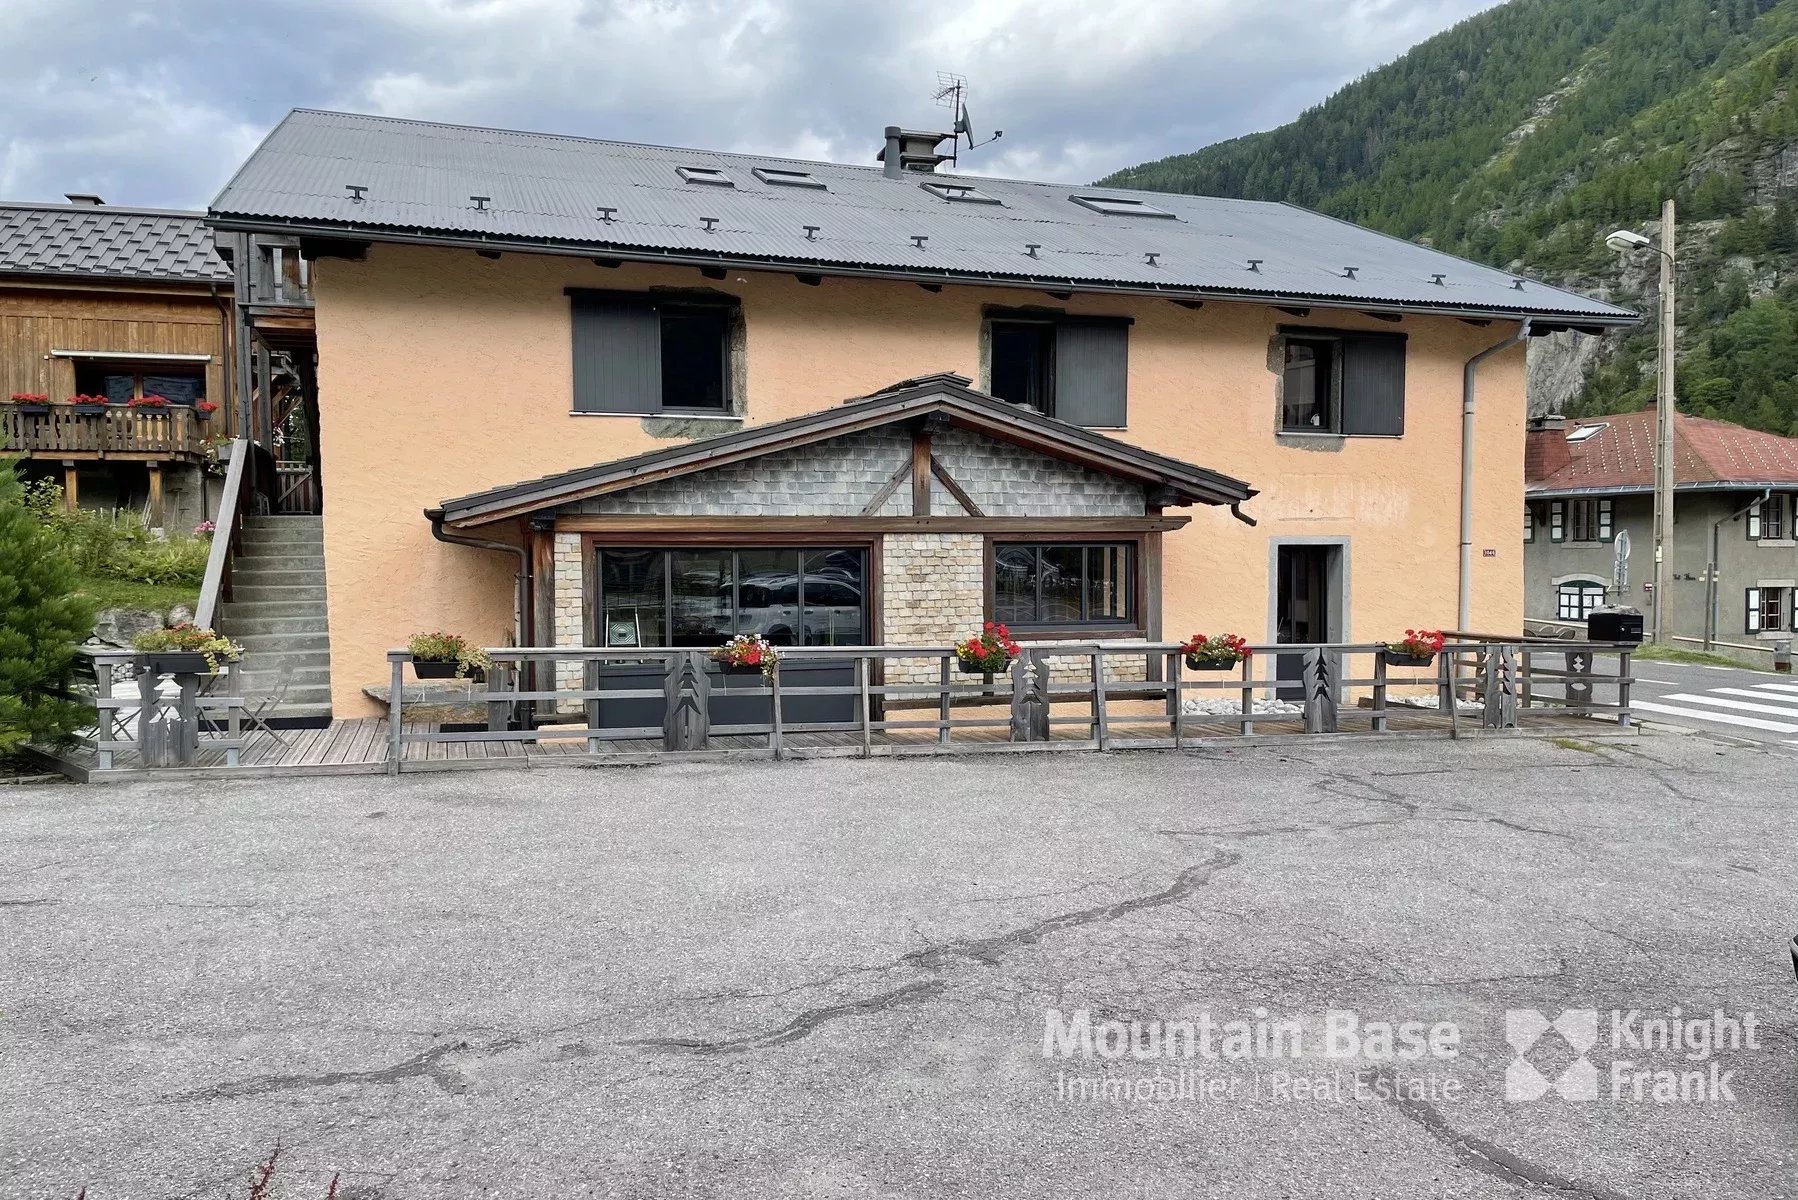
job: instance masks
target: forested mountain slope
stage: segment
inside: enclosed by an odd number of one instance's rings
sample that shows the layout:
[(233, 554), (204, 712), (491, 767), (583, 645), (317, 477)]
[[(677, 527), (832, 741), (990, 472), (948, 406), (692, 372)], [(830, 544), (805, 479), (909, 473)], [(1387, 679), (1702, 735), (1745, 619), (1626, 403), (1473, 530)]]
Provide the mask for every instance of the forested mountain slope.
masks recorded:
[(1621, 260), (1602, 245), (1603, 233), (1621, 226), (1655, 234), (1663, 194), (1680, 204), (1680, 395), (1684, 409), (1783, 433), (1798, 433), (1798, 0), (1512, 0), (1417, 46), (1283, 127), (1123, 171), (1101, 182), (1122, 186), (1291, 201), (1476, 259), (1609, 297), (1651, 317), (1644, 329), (1600, 341), (1560, 335), (1531, 346), (1534, 405), (1576, 412), (1622, 411), (1643, 406), (1654, 391), (1655, 256)]

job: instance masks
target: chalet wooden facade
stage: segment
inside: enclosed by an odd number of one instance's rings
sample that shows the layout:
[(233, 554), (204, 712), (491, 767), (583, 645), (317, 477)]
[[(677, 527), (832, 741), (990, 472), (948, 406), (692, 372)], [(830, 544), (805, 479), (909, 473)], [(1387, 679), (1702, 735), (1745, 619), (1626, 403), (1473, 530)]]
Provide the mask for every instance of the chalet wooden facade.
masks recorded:
[(153, 526), (191, 524), (209, 513), (202, 468), (216, 444), (235, 434), (233, 299), (231, 273), (219, 259), (198, 213), (111, 207), (91, 197), (72, 197), (68, 205), (0, 204), (0, 453), (24, 457), (28, 475), (55, 478), (64, 486), (66, 501), (141, 511)]

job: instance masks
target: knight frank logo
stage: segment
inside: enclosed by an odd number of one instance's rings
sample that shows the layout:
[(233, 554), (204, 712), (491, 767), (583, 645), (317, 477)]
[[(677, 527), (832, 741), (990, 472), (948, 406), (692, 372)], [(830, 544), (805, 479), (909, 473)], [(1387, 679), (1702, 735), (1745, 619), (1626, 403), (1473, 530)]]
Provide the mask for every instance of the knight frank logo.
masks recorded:
[[(1537, 1009), (1519, 1009), (1506, 1011), (1505, 1026), (1506, 1039), (1516, 1056), (1505, 1072), (1505, 1096), (1508, 1101), (1519, 1102), (1539, 1099), (1552, 1090), (1560, 1098), (1571, 1101), (1592, 1101), (1598, 1098), (1598, 1069), (1585, 1057), (1598, 1041), (1598, 1012), (1592, 1009), (1565, 1010), (1552, 1020)], [(1552, 1078), (1537, 1067), (1530, 1056), (1551, 1030), (1563, 1044), (1573, 1052), (1575, 1059)]]
[[(1696, 1016), (1675, 1008), (1658, 1014), (1637, 1009), (1568, 1009), (1551, 1019), (1536, 1008), (1507, 1010), (1504, 1035), (1515, 1056), (1505, 1072), (1505, 1098), (1516, 1103), (1555, 1097), (1565, 1101), (1590, 1102), (1602, 1099), (1628, 1103), (1711, 1103), (1735, 1101), (1734, 1067), (1724, 1067), (1718, 1055), (1761, 1050), (1759, 1019), (1750, 1011), (1735, 1017), (1719, 1009)], [(1603, 1071), (1589, 1058), (1596, 1050), (1604, 1061)]]

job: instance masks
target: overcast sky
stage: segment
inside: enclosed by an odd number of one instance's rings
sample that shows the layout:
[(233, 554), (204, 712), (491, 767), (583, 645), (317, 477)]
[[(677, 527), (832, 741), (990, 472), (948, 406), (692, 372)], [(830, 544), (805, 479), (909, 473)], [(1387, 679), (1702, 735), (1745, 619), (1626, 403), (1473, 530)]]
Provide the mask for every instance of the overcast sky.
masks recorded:
[(110, 202), (200, 208), (288, 108), (306, 106), (630, 140), (859, 162), (871, 160), (886, 124), (931, 125), (946, 117), (930, 100), (940, 70), (966, 74), (977, 133), (1004, 128), (1004, 140), (963, 157), (963, 170), (1072, 182), (1284, 122), (1349, 80), (1496, 0), (159, 0), (0, 0), (0, 43), (8, 52), (0, 125), (0, 199), (56, 200), (67, 191), (98, 191)]

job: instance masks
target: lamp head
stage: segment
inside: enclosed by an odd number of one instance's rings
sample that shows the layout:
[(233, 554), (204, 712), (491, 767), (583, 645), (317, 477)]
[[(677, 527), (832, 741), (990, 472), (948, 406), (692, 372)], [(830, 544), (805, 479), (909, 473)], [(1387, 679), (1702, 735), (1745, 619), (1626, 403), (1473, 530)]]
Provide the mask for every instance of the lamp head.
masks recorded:
[(1651, 244), (1650, 239), (1643, 235), (1630, 230), (1618, 230), (1605, 237), (1605, 244), (1615, 252), (1624, 253), (1649, 247)]

